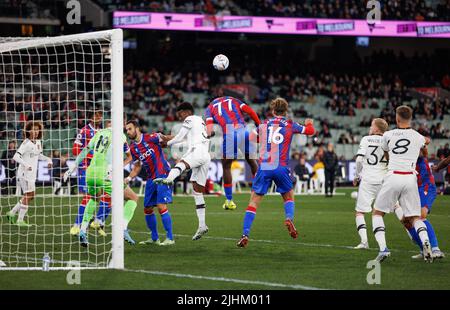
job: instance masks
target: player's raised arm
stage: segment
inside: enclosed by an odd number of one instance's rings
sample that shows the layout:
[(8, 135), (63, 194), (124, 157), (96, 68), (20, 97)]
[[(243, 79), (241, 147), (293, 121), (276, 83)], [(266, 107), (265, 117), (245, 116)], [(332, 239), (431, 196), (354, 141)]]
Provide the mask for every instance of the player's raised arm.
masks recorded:
[(205, 119), (207, 135), (209, 137), (213, 137), (215, 134), (214, 129), (213, 131), (213, 126), (215, 122), (210, 109), (210, 106), (208, 106), (205, 111)]
[(83, 138), (84, 140), (83, 134), (84, 134), (83, 130), (79, 130), (81, 131), (78, 133), (76, 138), (73, 144), (72, 150), (72, 154), (75, 156), (78, 156), (81, 152), (83, 148)]
[(98, 134), (95, 134), (94, 136), (86, 147), (82, 149), (81, 153), (78, 155), (75, 161), (75, 163), (64, 175), (64, 182), (66, 182), (69, 177), (74, 171), (78, 166), (84, 159), (90, 151), (94, 149), (95, 144), (97, 140)]
[(183, 142), (184, 139), (189, 131), (191, 127), (190, 120), (185, 120), (182, 127), (176, 136), (174, 136), (171, 140), (167, 141), (167, 146), (169, 146)]
[(450, 164), (450, 156), (448, 156), (448, 157), (439, 162), (438, 164), (433, 166), (432, 169), (435, 172), (437, 172), (446, 167)]
[(301, 125), (295, 122), (293, 122), (293, 133), (295, 133), (307, 135), (309, 136), (314, 135), (315, 131), (315, 129), (313, 125), (313, 120), (311, 119), (306, 119), (305, 121), (305, 125)]
[(241, 111), (245, 113), (250, 116), (250, 118), (254, 121), (256, 126), (257, 126), (261, 123), (259, 118), (257, 114), (251, 107), (244, 103), (243, 102), (240, 106)]

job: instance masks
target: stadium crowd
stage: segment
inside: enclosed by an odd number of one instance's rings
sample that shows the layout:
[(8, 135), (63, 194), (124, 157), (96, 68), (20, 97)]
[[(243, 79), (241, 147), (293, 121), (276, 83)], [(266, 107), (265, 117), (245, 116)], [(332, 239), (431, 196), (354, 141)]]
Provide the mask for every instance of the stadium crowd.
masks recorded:
[[(352, 19), (365, 19), (368, 12), (366, 5), (367, 1), (345, 0), (308, 0), (304, 1), (282, 0), (257, 0), (253, 1), (243, 0), (179, 0), (149, 1), (96, 0), (108, 10), (142, 10), (168, 12), (193, 13), (212, 13), (220, 15), (247, 15), (270, 16), (301, 17)], [(390, 0), (380, 1), (381, 13), (381, 18), (385, 20), (415, 20), (419, 21), (430, 20), (448, 21), (450, 17), (450, 2), (443, 0)]]

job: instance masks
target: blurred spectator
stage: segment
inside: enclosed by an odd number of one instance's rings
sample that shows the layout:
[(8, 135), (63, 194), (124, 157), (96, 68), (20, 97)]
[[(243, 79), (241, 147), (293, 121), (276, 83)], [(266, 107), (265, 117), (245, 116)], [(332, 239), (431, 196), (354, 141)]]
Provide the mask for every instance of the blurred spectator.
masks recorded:
[(5, 171), (6, 182), (3, 183), (1, 191), (2, 195), (11, 195), (15, 193), (16, 189), (16, 162), (12, 159), (17, 149), (17, 145), (16, 141), (10, 141), (8, 144), (7, 150), (4, 150), (1, 157), (1, 163), (4, 167)]
[[(68, 171), (69, 168), (67, 164), (67, 157), (63, 156), (61, 156), (59, 151), (55, 150), (52, 155), (52, 159), (53, 169), (52, 173), (54, 185), (53, 189), (53, 193), (54, 195), (58, 195), (59, 194), (63, 196), (64, 192), (63, 188), (67, 188), (67, 185), (69, 180), (64, 181), (63, 177), (65, 172)], [(65, 193), (68, 194), (70, 193)]]
[(444, 145), (446, 146), (442, 146), (438, 149), (437, 154), (437, 158), (441, 160), (449, 156), (450, 154), (450, 152), (449, 143), (448, 143)]
[(326, 197), (331, 197), (333, 196), (334, 188), (334, 183), (336, 171), (338, 167), (338, 158), (335, 152), (334, 151), (334, 147), (332, 143), (328, 143), (327, 146), (327, 151), (324, 153), (323, 160), (325, 168), (325, 193)]
[(304, 157), (301, 157), (298, 164), (295, 166), (294, 170), (295, 174), (299, 177), (299, 180), (304, 181), (309, 181), (310, 177), (310, 174), (308, 169), (306, 166), (306, 162)]

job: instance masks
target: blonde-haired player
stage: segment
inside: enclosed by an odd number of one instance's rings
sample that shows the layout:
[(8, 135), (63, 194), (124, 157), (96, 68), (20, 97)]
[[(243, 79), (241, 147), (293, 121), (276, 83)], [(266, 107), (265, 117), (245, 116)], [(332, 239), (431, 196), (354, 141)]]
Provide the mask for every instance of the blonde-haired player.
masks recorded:
[(396, 118), (397, 128), (393, 130), (388, 131), (383, 134), (382, 147), (389, 155), (388, 172), (384, 178), (382, 186), (376, 198), (374, 208), (372, 219), (373, 229), (380, 251), (375, 260), (381, 262), (391, 255), (387, 247), (385, 236), (385, 227), (383, 217), (385, 214), (390, 212), (391, 208), (398, 201), (404, 214), (404, 221), (415, 228), (418, 235), (423, 246), (423, 256), (426, 261), (433, 262), (432, 252), (426, 226), (420, 218), (421, 214), (421, 206), (417, 182), (416, 169), (416, 164), (421, 150), (425, 145), (429, 144), (430, 140), (411, 128), (412, 110), (410, 107), (403, 105), (396, 108)]
[[(364, 216), (372, 211), (372, 205), (381, 187), (383, 179), (387, 172), (388, 161), (382, 148), (382, 144), (383, 134), (388, 130), (388, 124), (384, 119), (376, 118), (372, 120), (368, 136), (364, 136), (361, 140), (356, 157), (356, 171), (355, 178), (353, 182), (354, 186), (359, 185), (357, 200), (355, 209), (356, 211), (355, 215), (356, 227), (361, 240), (355, 249), (365, 249), (369, 248), (367, 234), (367, 228)], [(397, 216), (401, 221), (403, 214), (397, 203), (394, 208)]]
[[(17, 173), (17, 180), (23, 194), (23, 196), (11, 210), (6, 213), (7, 218), (10, 223), (23, 227), (27, 227), (32, 226), (23, 220), (28, 210), (29, 203), (34, 199), (35, 193), (35, 185), (37, 174), (38, 160), (46, 160), (50, 169), (52, 166), (52, 162), (50, 158), (42, 154), (42, 146), (41, 141), (43, 134), (43, 127), (42, 123), (34, 121), (28, 121), (25, 127), (25, 139), (22, 143), (13, 157), (13, 160), (17, 162), (19, 165)], [(18, 212), (18, 218), (15, 216)]]

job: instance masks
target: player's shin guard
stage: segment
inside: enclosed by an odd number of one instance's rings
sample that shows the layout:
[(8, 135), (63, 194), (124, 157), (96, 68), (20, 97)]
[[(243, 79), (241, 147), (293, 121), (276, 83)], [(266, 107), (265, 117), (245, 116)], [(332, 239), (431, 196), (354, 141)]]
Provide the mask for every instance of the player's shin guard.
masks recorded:
[(183, 162), (179, 162), (171, 169), (167, 178), (165, 179), (172, 181), (172, 182), (186, 170), (186, 166)]
[(82, 232), (86, 232), (90, 221), (93, 217), (94, 216), (97, 203), (96, 202), (94, 199), (90, 199), (86, 206), (84, 214), (82, 220), (81, 226), (81, 230)]
[(292, 200), (287, 200), (284, 202), (284, 206), (285, 214), (286, 219), (290, 219), (292, 222), (294, 218), (295, 206), (295, 202)]
[(231, 201), (233, 197), (232, 194), (232, 184), (226, 183), (224, 183), (224, 190), (226, 198), (226, 199)]
[(157, 221), (156, 216), (154, 213), (154, 212), (153, 208), (147, 207), (148, 208), (144, 208), (145, 219), (147, 226), (151, 232), (151, 238), (154, 242), (155, 241), (159, 239), (159, 237), (157, 229)]
[(164, 228), (166, 232), (166, 237), (171, 240), (173, 240), (172, 224), (172, 220), (169, 212), (167, 208), (162, 209), (164, 210), (159, 210), (159, 211)]
[(130, 222), (134, 215), (135, 210), (137, 206), (137, 205), (136, 201), (130, 200), (129, 200), (125, 203), (124, 208), (124, 229), (127, 229), (128, 227), (129, 222)]
[(256, 215), (256, 208), (252, 206), (248, 206), (245, 214), (243, 226), (243, 235), (249, 236), (251, 228), (253, 222)]
[(355, 218), (356, 223), (356, 227), (359, 235), (361, 239), (361, 243), (366, 243), (368, 242), (367, 233), (367, 228), (364, 216), (363, 214), (358, 214)]
[(75, 225), (81, 225), (86, 206), (88, 203), (90, 199), (90, 195), (86, 194), (85, 194), (80, 204), (78, 209), (78, 213), (75, 221)]
[(375, 236), (375, 238), (379, 246), (380, 251), (384, 251), (386, 249), (385, 228), (383, 217), (378, 215), (373, 215), (372, 218), (373, 231)]
[(107, 218), (111, 212), (111, 197), (109, 196), (107, 197), (103, 196), (99, 204), (99, 209), (97, 213), (96, 218), (103, 226)]
[(193, 194), (196, 206), (196, 211), (199, 223), (199, 227), (204, 227), (206, 226), (205, 213), (205, 209), (206, 207), (204, 198), (202, 193), (201, 193), (194, 191), (193, 190)]
[(438, 248), (438, 241), (433, 227), (430, 222), (426, 219), (422, 222), (426, 225), (429, 239), (432, 249)]

